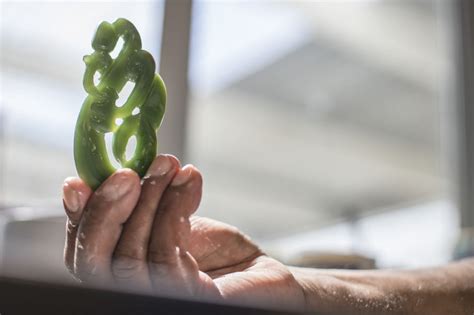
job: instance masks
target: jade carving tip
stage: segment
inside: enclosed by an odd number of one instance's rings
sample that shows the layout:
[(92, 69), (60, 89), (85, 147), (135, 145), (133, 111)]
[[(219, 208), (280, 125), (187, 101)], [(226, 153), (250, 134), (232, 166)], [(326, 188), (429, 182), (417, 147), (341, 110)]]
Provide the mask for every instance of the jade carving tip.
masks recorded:
[[(86, 66), (83, 81), (83, 85), (87, 95), (77, 119), (74, 138), (74, 155), (75, 163), (78, 174), (92, 189), (96, 188), (117, 169), (111, 164), (111, 158), (115, 159), (122, 168), (130, 168), (137, 172), (140, 176), (144, 176), (147, 169), (157, 154), (157, 133), (164, 116), (166, 104), (166, 89), (163, 81), (159, 75), (155, 73), (156, 66), (152, 55), (141, 48), (141, 38), (135, 26), (128, 20), (119, 17), (114, 23), (104, 22), (100, 23), (94, 36), (91, 45), (94, 51), (83, 59)], [(128, 81), (135, 85), (123, 105), (118, 106), (119, 94)], [(136, 146), (132, 157), (127, 159), (126, 154), (127, 145), (131, 137), (136, 137)], [(112, 134), (112, 158), (107, 152), (107, 146), (105, 138), (108, 133)], [(123, 45), (115, 59), (110, 54), (117, 45), (119, 38), (123, 38)], [(94, 79), (98, 74), (99, 80)]]

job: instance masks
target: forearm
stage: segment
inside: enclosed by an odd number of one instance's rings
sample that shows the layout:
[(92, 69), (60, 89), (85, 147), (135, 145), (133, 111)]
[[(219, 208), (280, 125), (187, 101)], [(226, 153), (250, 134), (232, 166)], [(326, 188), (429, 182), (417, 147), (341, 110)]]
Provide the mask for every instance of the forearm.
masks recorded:
[(474, 259), (469, 259), (437, 268), (406, 271), (376, 270), (366, 271), (328, 270), (290, 267), (292, 272), (298, 282), (302, 287), (305, 293), (307, 310), (329, 313), (372, 314), (472, 314), (474, 310)]

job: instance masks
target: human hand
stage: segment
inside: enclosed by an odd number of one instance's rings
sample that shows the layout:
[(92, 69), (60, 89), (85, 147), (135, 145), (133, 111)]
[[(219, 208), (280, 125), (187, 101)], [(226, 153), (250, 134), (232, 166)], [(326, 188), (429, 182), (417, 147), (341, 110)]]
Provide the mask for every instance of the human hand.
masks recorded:
[(210, 219), (192, 216), (199, 206), (202, 190), (202, 177), (198, 170), (190, 165), (181, 168), (178, 159), (168, 155), (159, 155), (152, 164), (142, 183), (136, 173), (125, 168), (113, 174), (93, 193), (80, 178), (67, 178), (63, 187), (65, 208), (68, 218), (65, 251), (65, 265), (81, 281), (109, 286), (116, 285), (145, 293), (243, 304), (256, 307), (304, 311), (305, 301), (302, 289), (286, 266), (266, 255), (236, 228)]

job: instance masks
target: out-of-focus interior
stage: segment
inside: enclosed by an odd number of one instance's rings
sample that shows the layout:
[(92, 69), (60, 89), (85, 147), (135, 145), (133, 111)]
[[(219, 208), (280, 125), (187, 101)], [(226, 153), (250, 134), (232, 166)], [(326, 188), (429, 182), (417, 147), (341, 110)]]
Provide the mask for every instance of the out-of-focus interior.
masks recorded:
[[(159, 136), (162, 152), (176, 153), (184, 162), (194, 164), (202, 171), (205, 183), (204, 198), (198, 213), (235, 225), (251, 236), (267, 251), (283, 261), (297, 265), (358, 268), (426, 266), (451, 260), (459, 229), (459, 215), (452, 197), (442, 139), (443, 102), (446, 92), (447, 70), (453, 61), (443, 34), (444, 17), (436, 1), (380, 1), (235, 2), (193, 1), (189, 51), (189, 85), (167, 87), (187, 95), (186, 105), (169, 99), (168, 108), (182, 107), (186, 116), (165, 115), (165, 125), (187, 131), (181, 135), (164, 130)], [(130, 19), (140, 31), (145, 48), (160, 61), (160, 52), (169, 47), (163, 34), (164, 5), (162, 1), (130, 2), (1, 2), (0, 182), (0, 251), (5, 272), (35, 277), (52, 273), (67, 277), (61, 260), (64, 224), (60, 192), (64, 177), (76, 175), (72, 153), (74, 123), (85, 95), (81, 84), (84, 67), (81, 57), (90, 52), (90, 40), (99, 21), (124, 17)], [(29, 266), (34, 257), (35, 269)]]

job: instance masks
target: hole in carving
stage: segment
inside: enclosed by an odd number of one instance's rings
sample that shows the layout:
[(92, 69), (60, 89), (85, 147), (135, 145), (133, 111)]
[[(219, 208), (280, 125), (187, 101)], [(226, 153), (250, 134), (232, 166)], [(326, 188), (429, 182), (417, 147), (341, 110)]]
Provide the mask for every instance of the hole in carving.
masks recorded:
[(101, 76), (99, 72), (97, 70), (94, 74), (93, 79), (94, 85), (97, 86), (98, 86), (98, 85), (100, 82), (100, 78)]
[(133, 109), (132, 114), (132, 115), (136, 115), (140, 113), (140, 108), (137, 107)]
[(123, 119), (122, 118), (119, 118), (115, 119), (115, 123), (118, 127), (119, 126), (123, 123)]
[(118, 169), (122, 167), (121, 166), (118, 161), (116, 161), (113, 154), (112, 145), (112, 141), (113, 133), (109, 132), (110, 133), (105, 133), (105, 138), (106, 148), (107, 154), (112, 165), (114, 167)]
[(137, 142), (136, 136), (133, 136), (129, 138), (126, 148), (125, 155), (126, 160), (128, 161), (132, 158), (135, 151), (136, 150)]
[(134, 88), (135, 85), (136, 84), (130, 81), (127, 81), (127, 82), (119, 93), (119, 97), (116, 102), (116, 106), (118, 107), (122, 107), (125, 104)]
[(117, 42), (113, 50), (113, 51), (110, 52), (110, 56), (115, 59), (119, 54), (123, 47), (124, 43), (124, 41), (122, 37), (120, 37)]

